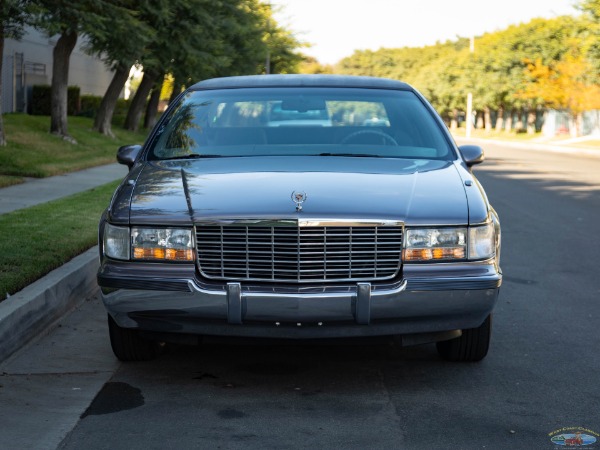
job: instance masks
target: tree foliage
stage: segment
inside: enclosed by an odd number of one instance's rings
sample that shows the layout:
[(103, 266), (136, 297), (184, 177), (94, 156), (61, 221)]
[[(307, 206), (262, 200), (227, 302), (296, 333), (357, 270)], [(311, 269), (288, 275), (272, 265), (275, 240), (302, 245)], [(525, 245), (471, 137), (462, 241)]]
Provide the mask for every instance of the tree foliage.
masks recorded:
[(532, 112), (541, 107), (565, 109), (575, 116), (588, 109), (597, 108), (598, 70), (596, 54), (600, 37), (593, 25), (599, 23), (600, 0), (586, 0), (583, 5), (586, 14), (578, 17), (566, 16), (549, 19), (534, 19), (527, 23), (510, 26), (503, 30), (475, 37), (474, 53), (470, 51), (469, 39), (463, 38), (419, 48), (381, 49), (377, 51), (358, 51), (341, 61), (335, 68), (337, 73), (379, 76), (403, 80), (413, 85), (423, 93), (443, 116), (452, 121), (459, 111), (465, 111), (467, 93), (472, 92), (474, 109), (487, 116), (487, 122), (491, 121), (491, 111), (496, 111), (498, 128), (505, 117), (509, 120), (513, 112), (526, 111)]
[[(114, 24), (120, 22), (124, 16), (131, 16), (133, 12), (127, 6), (128, 1), (116, 0), (31, 0), (32, 7), (31, 16), (33, 24), (38, 28), (46, 32), (48, 36), (58, 35), (53, 51), (52, 90), (51, 124), (50, 132), (70, 141), (75, 142), (69, 135), (67, 121), (67, 89), (70, 57), (80, 35), (83, 34), (108, 40)], [(129, 6), (136, 5), (132, 0)]]
[[(266, 54), (270, 56), (270, 72), (275, 73), (295, 72), (303, 57), (294, 50), (301, 45), (291, 31), (279, 25), (273, 17), (270, 6), (259, 0), (0, 0), (2, 23), (0, 34), (18, 38), (23, 22), (28, 21), (56, 40), (53, 56), (51, 132), (70, 140), (67, 127), (66, 96), (70, 56), (79, 38), (85, 34), (86, 52), (99, 56), (115, 74), (102, 102), (94, 126), (101, 133), (112, 135), (110, 125), (115, 103), (128, 77), (129, 70), (135, 63), (144, 67), (144, 79), (132, 102), (127, 121), (127, 128), (136, 129), (151, 89), (160, 90), (165, 76), (168, 75), (174, 97), (184, 86), (208, 77), (263, 73), (265, 69)], [(147, 112), (155, 114), (153, 106)], [(0, 120), (0, 139), (2, 129)]]

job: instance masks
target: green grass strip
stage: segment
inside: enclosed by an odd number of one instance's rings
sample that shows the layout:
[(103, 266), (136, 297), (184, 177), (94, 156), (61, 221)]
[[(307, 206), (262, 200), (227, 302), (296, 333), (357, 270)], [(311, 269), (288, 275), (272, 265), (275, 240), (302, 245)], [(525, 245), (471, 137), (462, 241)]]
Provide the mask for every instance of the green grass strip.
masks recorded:
[[(147, 135), (147, 129), (136, 134), (117, 127), (112, 128), (116, 138), (110, 138), (92, 130), (93, 120), (85, 117), (68, 117), (69, 133), (77, 140), (77, 144), (72, 144), (49, 133), (50, 116), (32, 116), (24, 114), (7, 114), (3, 116), (6, 133), (7, 145), (0, 148), (0, 176), (11, 177), (32, 177), (41, 178), (80, 170), (91, 167), (115, 162), (115, 156), (119, 146), (131, 144), (143, 144)], [(0, 186), (5, 186), (21, 181), (19, 178), (0, 178)]]
[(0, 188), (9, 186), (22, 183), (24, 181), (23, 177), (4, 175), (0, 175)]
[(96, 244), (98, 223), (103, 210), (108, 206), (111, 196), (119, 182), (115, 181), (102, 186), (61, 199), (8, 213), (0, 216), (0, 301), (20, 290)]

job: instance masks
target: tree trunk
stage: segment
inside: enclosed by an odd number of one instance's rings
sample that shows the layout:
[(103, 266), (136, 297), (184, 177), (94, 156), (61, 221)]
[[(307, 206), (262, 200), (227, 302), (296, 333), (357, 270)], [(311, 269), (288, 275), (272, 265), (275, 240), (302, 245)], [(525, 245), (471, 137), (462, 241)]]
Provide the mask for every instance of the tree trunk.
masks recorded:
[(144, 129), (151, 129), (155, 124), (157, 120), (157, 115), (161, 92), (163, 83), (160, 81), (156, 81), (153, 86), (151, 95), (147, 105), (145, 117), (144, 122)]
[(144, 111), (144, 107), (148, 96), (156, 78), (156, 74), (151, 72), (145, 72), (141, 82), (131, 102), (124, 125), (125, 129), (132, 131), (138, 131), (140, 120)]
[(507, 132), (511, 132), (512, 130), (512, 126), (514, 114), (514, 109), (511, 109), (508, 114), (505, 120), (505, 131)]
[(94, 122), (93, 129), (107, 136), (114, 137), (112, 130), (112, 119), (117, 101), (122, 90), (128, 78), (130, 70), (127, 66), (120, 65), (118, 66), (108, 87), (102, 99)]
[[(4, 128), (2, 113), (2, 80), (0, 75), (0, 146), (6, 146), (6, 142)], [(0, 21), (0, 74), (2, 74), (3, 53), (4, 43), (4, 29), (3, 22)]]
[(483, 115), (481, 111), (477, 111), (476, 114), (476, 127), (477, 129), (481, 129), (484, 128), (484, 120)]
[(583, 114), (581, 113), (573, 114), (573, 112), (570, 116), (569, 124), (570, 138), (578, 138), (581, 134), (581, 130), (583, 122)]
[(498, 132), (502, 131), (502, 130), (504, 126), (504, 107), (500, 106), (497, 112), (497, 118), (495, 126), (496, 131)]
[(490, 109), (489, 107), (485, 107), (484, 110), (484, 124), (486, 133), (490, 133), (492, 130), (491, 114)]
[(527, 134), (535, 134), (536, 130), (536, 111), (537, 110), (529, 108), (527, 112)]
[(51, 121), (50, 132), (72, 143), (77, 143), (68, 133), (67, 118), (67, 100), (68, 80), (70, 57), (77, 41), (77, 32), (73, 31), (63, 31), (53, 50), (53, 62), (51, 92)]
[(173, 90), (169, 99), (169, 105), (171, 105), (175, 100), (180, 93), (181, 93), (183, 85), (179, 83), (177, 79), (174, 79), (173, 84)]
[(454, 131), (455, 130), (458, 128), (458, 110), (454, 109), (452, 112), (450, 124), (450, 129)]
[(515, 124), (515, 131), (518, 133), (522, 132), (524, 128), (522, 116), (523, 116), (523, 112), (522, 110), (518, 110), (517, 113), (517, 120)]

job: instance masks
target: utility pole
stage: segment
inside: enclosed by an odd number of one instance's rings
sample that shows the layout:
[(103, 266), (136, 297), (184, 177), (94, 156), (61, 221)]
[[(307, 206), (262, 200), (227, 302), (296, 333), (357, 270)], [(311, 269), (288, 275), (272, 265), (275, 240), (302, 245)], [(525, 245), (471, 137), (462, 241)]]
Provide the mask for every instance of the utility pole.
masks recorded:
[[(466, 137), (469, 138), (471, 137), (472, 123), (472, 103), (473, 97), (471, 92), (468, 92), (467, 97), (466, 125)], [(473, 54), (475, 45), (474, 44), (474, 36), (471, 36), (470, 41), (470, 53)]]
[(267, 49), (266, 55), (265, 66), (265, 74), (268, 75), (270, 74), (270, 67), (271, 63), (270, 58), (270, 49), (269, 47), (271, 35), (270, 36), (271, 30), (271, 20), (272, 6), (270, 2), (265, 4), (269, 7), (269, 15), (267, 19), (266, 27), (267, 35), (266, 49)]

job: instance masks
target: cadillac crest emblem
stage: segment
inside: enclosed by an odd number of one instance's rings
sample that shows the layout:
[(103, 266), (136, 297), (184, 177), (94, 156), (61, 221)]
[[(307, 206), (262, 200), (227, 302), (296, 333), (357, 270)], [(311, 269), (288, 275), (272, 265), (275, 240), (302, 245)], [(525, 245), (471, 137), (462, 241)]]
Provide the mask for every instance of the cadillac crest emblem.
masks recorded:
[(291, 195), (291, 199), (296, 203), (296, 211), (298, 212), (302, 211), (302, 203), (306, 201), (307, 197), (306, 193), (302, 191), (293, 191)]

